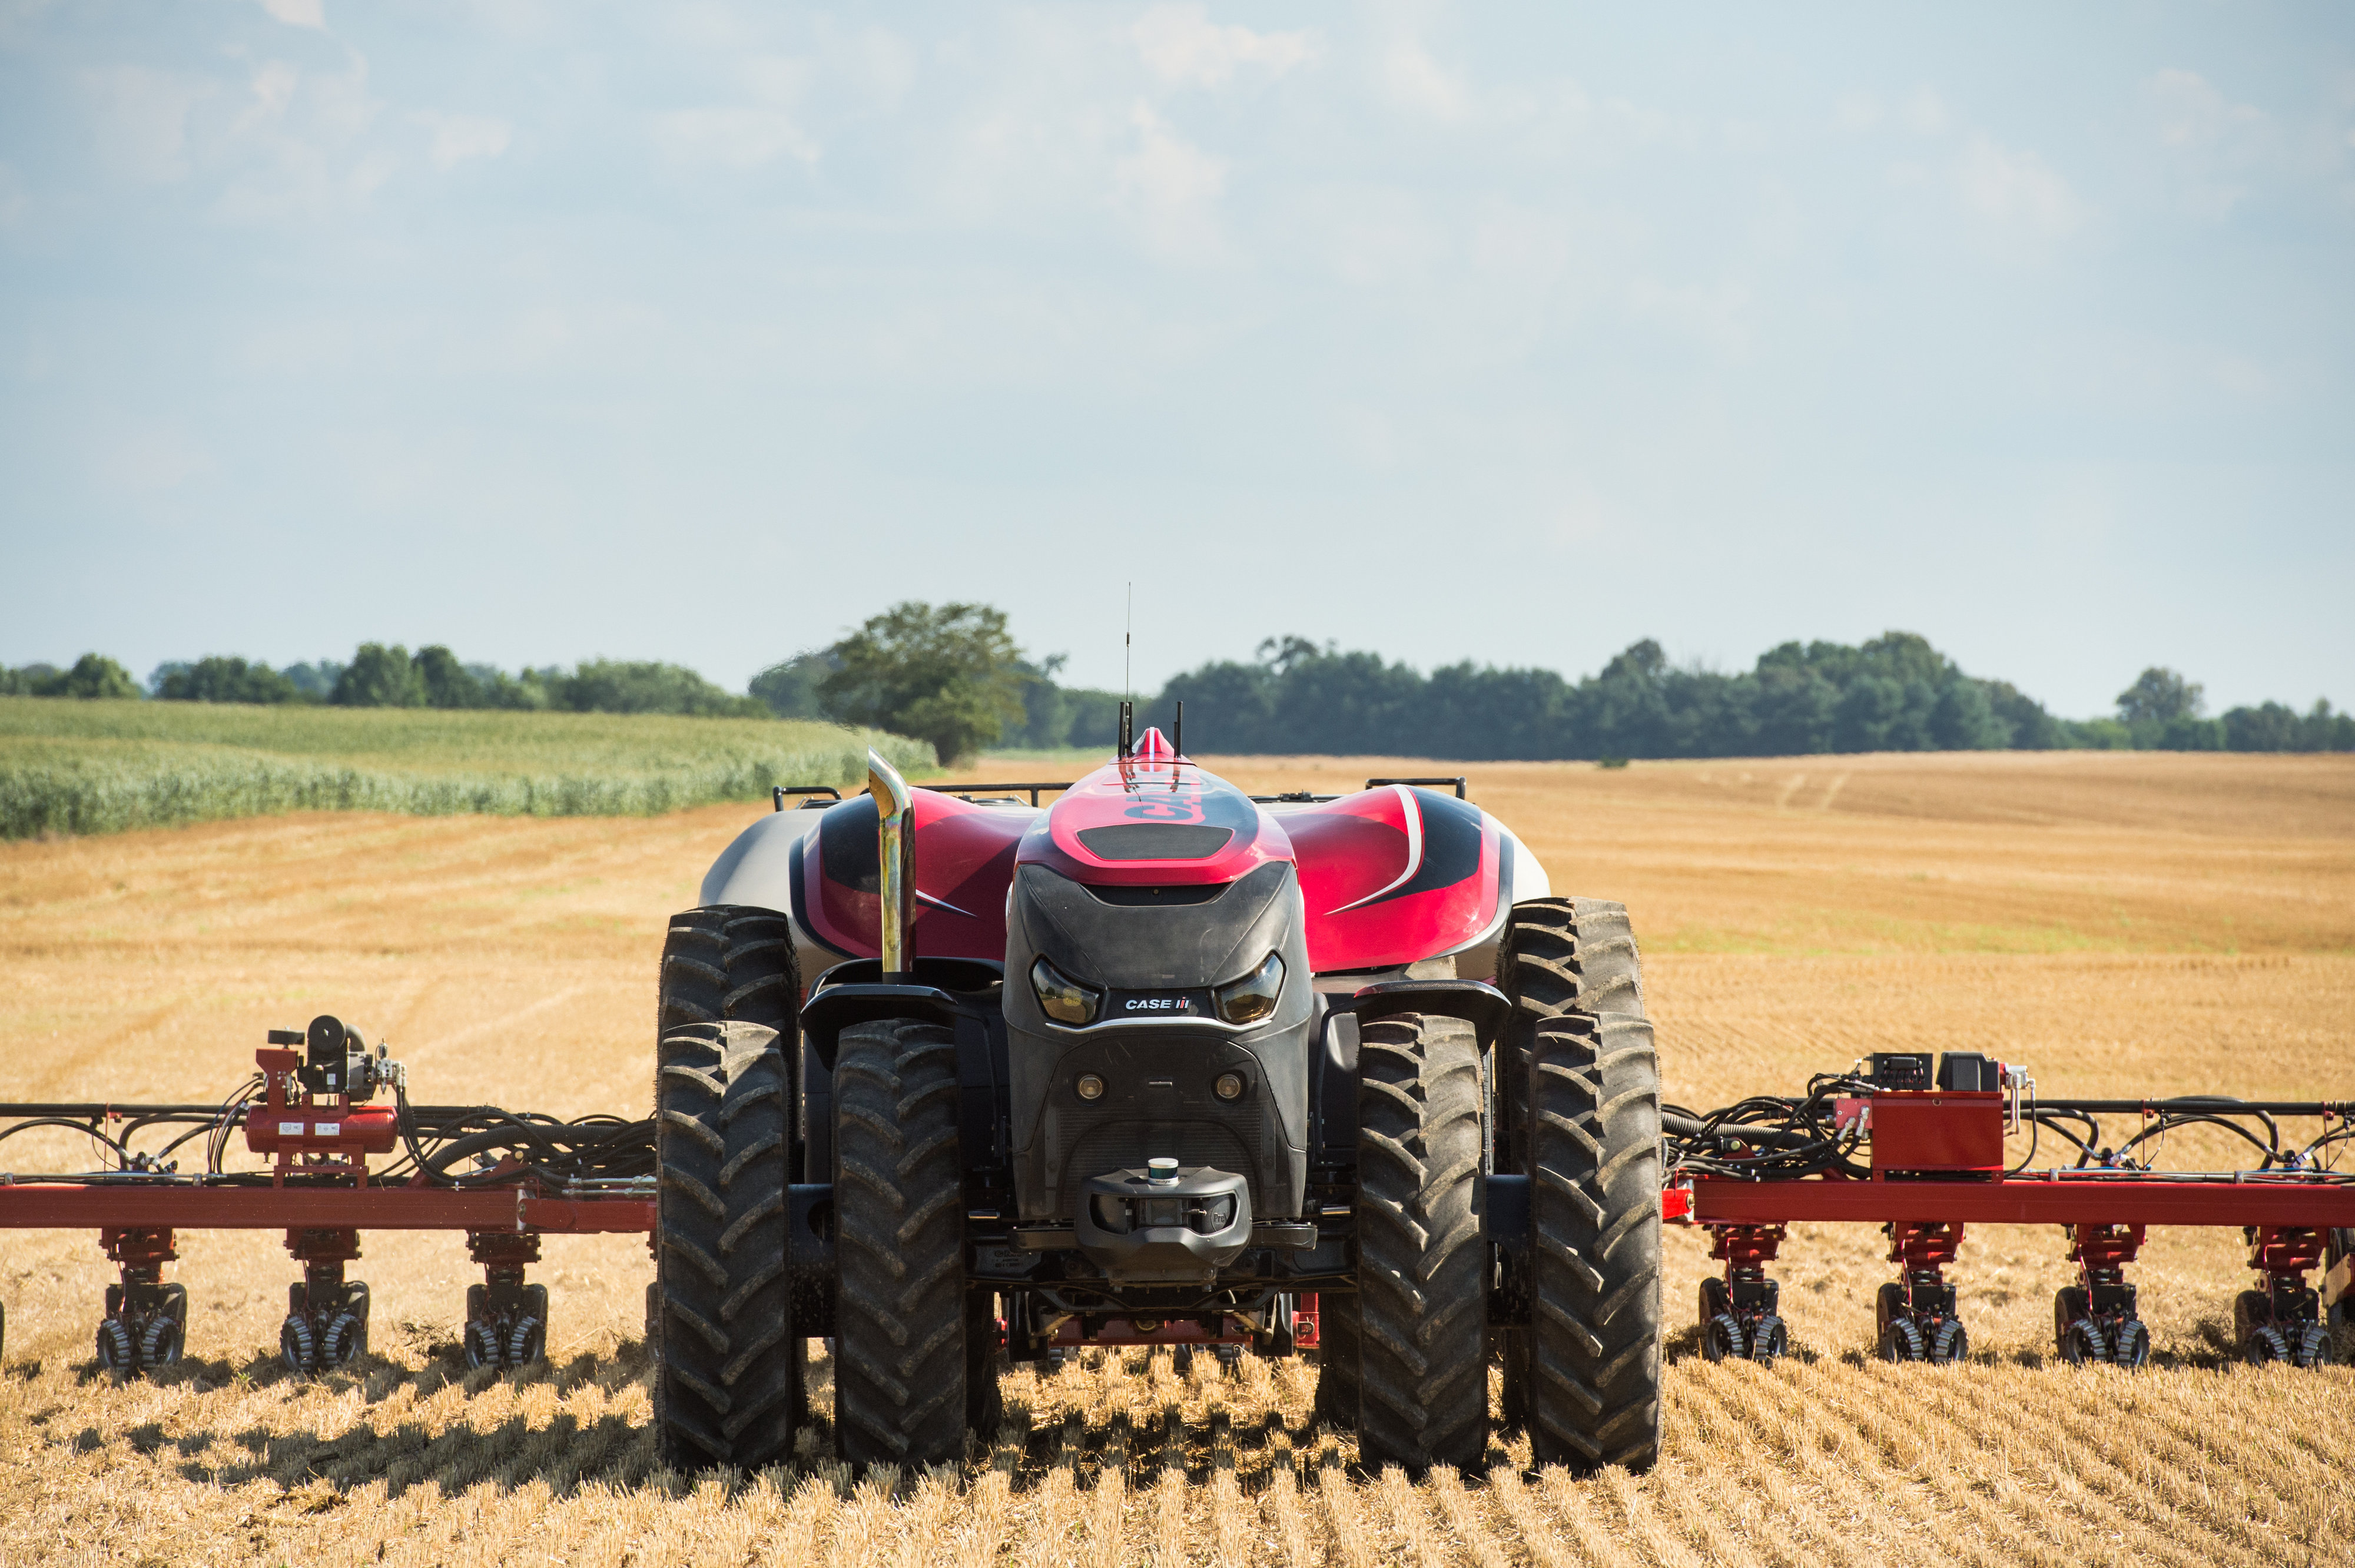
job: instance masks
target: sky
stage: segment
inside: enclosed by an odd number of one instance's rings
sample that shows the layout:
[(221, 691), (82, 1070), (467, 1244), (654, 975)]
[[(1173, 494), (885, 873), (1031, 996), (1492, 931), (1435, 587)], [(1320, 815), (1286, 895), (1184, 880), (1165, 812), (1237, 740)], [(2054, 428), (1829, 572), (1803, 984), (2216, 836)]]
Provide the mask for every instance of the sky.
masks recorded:
[(1919, 631), (1975, 674), (2011, 679), (2063, 715), (2095, 715), (2151, 663), (2204, 681), (2211, 704), (2355, 698), (2355, 11), (2342, 5), (852, 5), (0, 0), (0, 662), (109, 653), (134, 670), (216, 652), (288, 664), (391, 640), (513, 667), (602, 656), (677, 660), (730, 686), (904, 598), (992, 603), (1074, 683), (1118, 688), (1132, 583), (1135, 687), (1290, 634), (1429, 667), (1463, 660), (1586, 673), (1647, 635), (1679, 661), (1739, 670), (1777, 642)]

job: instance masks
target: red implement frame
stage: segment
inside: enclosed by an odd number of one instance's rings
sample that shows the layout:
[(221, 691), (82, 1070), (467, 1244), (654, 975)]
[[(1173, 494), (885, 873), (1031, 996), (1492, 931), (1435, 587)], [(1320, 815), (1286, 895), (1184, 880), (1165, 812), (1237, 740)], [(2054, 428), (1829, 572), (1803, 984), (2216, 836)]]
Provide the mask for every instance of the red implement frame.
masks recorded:
[(2190, 1181), (2158, 1177), (2105, 1175), (2093, 1178), (2013, 1176), (1996, 1179), (1873, 1181), (1826, 1179), (1763, 1182), (1700, 1179), (1689, 1187), (1689, 1221), (1706, 1225), (1815, 1221), (2008, 1223), (2077, 1225), (2355, 1227), (2355, 1182), (2255, 1176), (2243, 1180)]
[(650, 1195), (545, 1195), (528, 1184), (458, 1189), (438, 1187), (313, 1188), (126, 1183), (97, 1184), (45, 1183), (0, 1185), (0, 1229), (166, 1228), (176, 1230), (258, 1230), (304, 1229), (510, 1231), (561, 1233), (645, 1232), (654, 1229), (655, 1201)]
[[(2204, 1181), (2151, 1173), (2050, 1173), (2035, 1176), (1863, 1180), (1838, 1176), (1756, 1182), (1701, 1177), (1663, 1193), (1663, 1219), (1708, 1228), (1714, 1258), (1726, 1264), (1724, 1281), (1704, 1286), (1702, 1332), (1709, 1335), (1712, 1310), (1728, 1311), (1744, 1335), (1773, 1309), (1774, 1287), (1763, 1271), (1792, 1222), (1881, 1222), (1899, 1278), (1882, 1287), (1875, 1306), (1881, 1353), (1887, 1360), (1960, 1360), (1968, 1342), (1955, 1316), (1955, 1291), (1942, 1272), (1955, 1263), (1968, 1223), (2052, 1224), (2061, 1227), (2079, 1277), (2056, 1301), (2056, 1340), (2062, 1359), (2139, 1366), (2149, 1354), (2149, 1336), (2135, 1315), (2135, 1290), (2125, 1275), (2151, 1226), (2245, 1227), (2252, 1236), (2249, 1264), (2263, 1288), (2244, 1297), (2251, 1333), (2270, 1334), (2274, 1358), (2314, 1364), (2318, 1301), (2303, 1276), (2322, 1259), (2324, 1230), (2355, 1225), (2355, 1183), (2326, 1177), (2256, 1174)], [(1754, 1339), (1728, 1336), (1736, 1354)]]

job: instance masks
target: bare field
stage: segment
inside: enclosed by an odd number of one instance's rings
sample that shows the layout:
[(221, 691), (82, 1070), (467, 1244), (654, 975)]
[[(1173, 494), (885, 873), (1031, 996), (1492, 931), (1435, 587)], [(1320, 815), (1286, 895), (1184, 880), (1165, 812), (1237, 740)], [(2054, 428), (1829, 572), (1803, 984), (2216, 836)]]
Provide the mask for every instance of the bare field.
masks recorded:
[[(1308, 1424), (1309, 1367), (1248, 1361), (1239, 1379), (1175, 1374), (1166, 1355), (1009, 1381), (1014, 1422), (960, 1473), (853, 1478), (825, 1464), (693, 1483), (655, 1469), (637, 1319), (649, 1264), (642, 1239), (552, 1239), (536, 1274), (555, 1297), (550, 1363), (516, 1378), (464, 1372), (455, 1344), (469, 1268), (457, 1236), (367, 1236), (378, 1352), (349, 1373), (297, 1383), (273, 1356), (290, 1265), (273, 1234), (189, 1234), (175, 1274), (194, 1297), (188, 1360), (155, 1381), (114, 1388), (94, 1371), (89, 1339), (111, 1271), (85, 1233), (0, 1232), (8, 1360), (0, 1371), (0, 1562), (1127, 1563), (2302, 1563), (2338, 1557), (2355, 1525), (2345, 1450), (2355, 1370), (2250, 1371), (2224, 1355), (2237, 1234), (2157, 1234), (2136, 1271), (2158, 1350), (2142, 1375), (2060, 1368), (2050, 1353), (2050, 1296), (2068, 1274), (2055, 1231), (1975, 1227), (1955, 1272), (1977, 1353), (1968, 1368), (1885, 1367), (1867, 1357), (1881, 1238), (1865, 1227), (1795, 1232), (1777, 1267), (1797, 1352), (1771, 1371), (1703, 1363), (1684, 1324), (1707, 1258), (1700, 1237), (1670, 1232), (1668, 1456), (1654, 1476), (1532, 1474), (1518, 1439), (1493, 1447), (1490, 1472), (1414, 1486), (1352, 1470), (1353, 1449)], [(1520, 830), (1565, 891), (1626, 899), (1644, 941), (1669, 1098), (1696, 1105), (1788, 1087), (1875, 1048), (1980, 1049), (2031, 1065), (2048, 1093), (2355, 1093), (2355, 759), (2074, 755), (1880, 757), (1691, 764), (1472, 766), (1474, 794)], [(644, 1105), (660, 930), (748, 811), (726, 805), (651, 819), (424, 818), (315, 815), (0, 848), (0, 1098), (206, 1099), (240, 1080), (264, 1029), (333, 1009), (392, 1040), (422, 1097), (574, 1112)], [(1327, 788), (1433, 763), (1251, 759), (1225, 770), (1252, 786)]]

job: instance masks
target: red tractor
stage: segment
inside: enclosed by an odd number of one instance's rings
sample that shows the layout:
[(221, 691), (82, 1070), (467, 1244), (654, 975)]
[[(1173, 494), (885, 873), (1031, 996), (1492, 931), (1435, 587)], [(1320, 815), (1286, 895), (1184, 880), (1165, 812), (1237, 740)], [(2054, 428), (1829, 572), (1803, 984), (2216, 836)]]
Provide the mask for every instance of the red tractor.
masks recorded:
[(1125, 709), (1117, 757), (1076, 784), (911, 788), (875, 757), (868, 794), (766, 816), (728, 847), (668, 933), (661, 970), (656, 1278), (648, 1296), (659, 1431), (672, 1463), (751, 1468), (783, 1458), (805, 1412), (805, 1341), (832, 1339), (837, 1454), (852, 1463), (941, 1464), (995, 1425), (997, 1368), (1094, 1346), (1169, 1345), (1178, 1355), (1315, 1352), (1319, 1414), (1355, 1432), (1369, 1464), (1476, 1466), (1491, 1429), (1488, 1365), (1502, 1363), (1505, 1421), (1526, 1427), (1540, 1462), (1647, 1467), (1659, 1445), (1661, 1136), (1656, 1065), (1633, 938), (1621, 904), (1553, 897), (1538, 860), (1453, 779), (1377, 780), (1345, 796), (1252, 796), (1190, 763), (1156, 729), (1132, 741)]

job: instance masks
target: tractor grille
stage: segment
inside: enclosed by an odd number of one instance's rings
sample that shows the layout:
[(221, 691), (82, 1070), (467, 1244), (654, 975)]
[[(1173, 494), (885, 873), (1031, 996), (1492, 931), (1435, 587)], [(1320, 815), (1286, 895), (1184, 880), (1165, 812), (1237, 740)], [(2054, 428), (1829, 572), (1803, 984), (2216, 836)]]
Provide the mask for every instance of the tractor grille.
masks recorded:
[(1263, 1176), (1255, 1145), (1263, 1141), (1257, 1127), (1250, 1145), (1232, 1126), (1213, 1122), (1125, 1120), (1103, 1124), (1082, 1134), (1073, 1143), (1062, 1180), (1065, 1215), (1073, 1216), (1085, 1179), (1118, 1169), (1141, 1168), (1152, 1157), (1165, 1156), (1176, 1157), (1182, 1166), (1205, 1166), (1250, 1177), (1256, 1189)]

